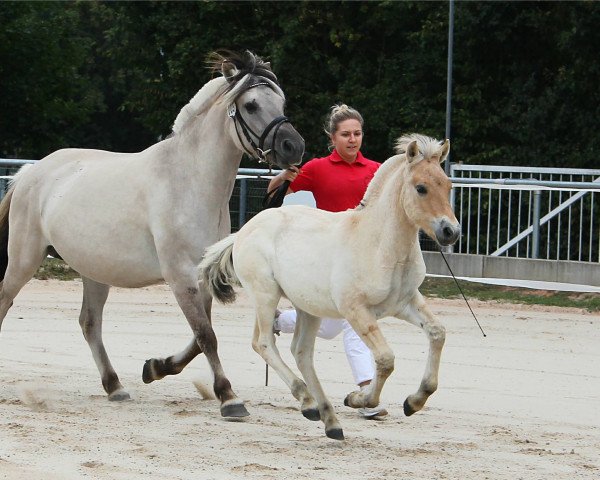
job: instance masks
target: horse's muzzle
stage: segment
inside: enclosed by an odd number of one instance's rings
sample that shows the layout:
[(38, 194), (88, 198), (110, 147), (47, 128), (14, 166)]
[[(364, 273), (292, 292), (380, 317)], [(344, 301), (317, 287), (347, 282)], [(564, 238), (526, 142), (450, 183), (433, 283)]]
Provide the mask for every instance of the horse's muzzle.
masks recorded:
[(461, 232), (461, 227), (458, 222), (452, 223), (446, 219), (442, 219), (436, 227), (435, 230), (436, 241), (442, 246), (448, 246), (453, 244), (457, 241), (460, 236)]
[(277, 165), (283, 169), (286, 169), (294, 165), (298, 165), (301, 163), (305, 148), (305, 142), (301, 135), (296, 131), (292, 125), (288, 123), (281, 126), (274, 140), (274, 146), (272, 154), (272, 159)]

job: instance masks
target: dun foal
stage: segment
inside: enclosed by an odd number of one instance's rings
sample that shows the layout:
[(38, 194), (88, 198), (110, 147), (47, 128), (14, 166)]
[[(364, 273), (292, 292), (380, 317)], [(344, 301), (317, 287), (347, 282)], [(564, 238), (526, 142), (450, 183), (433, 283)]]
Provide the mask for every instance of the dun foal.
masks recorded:
[[(312, 420), (323, 419), (327, 437), (343, 439), (343, 431), (316, 375), (313, 362), (314, 343), (321, 317), (346, 318), (373, 353), (377, 370), (376, 377), (367, 391), (354, 391), (346, 397), (345, 404), (354, 408), (377, 406), (385, 381), (394, 369), (394, 356), (377, 324), (378, 319), (391, 316), (404, 319), (422, 329), (428, 337), (430, 348), (424, 375), (419, 389), (404, 401), (404, 413), (410, 415), (422, 409), (427, 399), (437, 388), (440, 357), (445, 338), (445, 329), (433, 316), (418, 289), (425, 276), (425, 267), (418, 239), (420, 228), (444, 247), (453, 243), (459, 238), (460, 227), (449, 203), (451, 184), (440, 165), (448, 155), (450, 145), (422, 135), (408, 135), (397, 140), (397, 155), (387, 160), (377, 172), (358, 207), (344, 212), (332, 213), (301, 206), (291, 206), (267, 210), (256, 216), (239, 231), (209, 248), (199, 267), (201, 277), (215, 298), (224, 303), (235, 300), (233, 286), (241, 284), (254, 303), (257, 312), (252, 346), (287, 384), (295, 398), (300, 401), (302, 414)], [(298, 311), (298, 318), (291, 348), (298, 367), (307, 384), (297, 377), (281, 358), (274, 341), (273, 320), (281, 296), (287, 297)]]

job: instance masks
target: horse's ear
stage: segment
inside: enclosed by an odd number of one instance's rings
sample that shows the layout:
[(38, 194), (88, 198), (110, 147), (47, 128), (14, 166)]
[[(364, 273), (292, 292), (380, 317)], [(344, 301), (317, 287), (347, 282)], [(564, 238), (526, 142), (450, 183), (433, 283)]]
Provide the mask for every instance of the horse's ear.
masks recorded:
[(233, 78), (239, 71), (232, 62), (224, 61), (221, 66), (221, 71), (226, 80), (231, 81)]
[(450, 149), (450, 140), (446, 139), (442, 146), (442, 150), (440, 158), (440, 163), (443, 163), (446, 159), (449, 153)]
[(409, 163), (413, 162), (420, 154), (418, 146), (416, 140), (411, 141), (406, 148), (406, 157)]

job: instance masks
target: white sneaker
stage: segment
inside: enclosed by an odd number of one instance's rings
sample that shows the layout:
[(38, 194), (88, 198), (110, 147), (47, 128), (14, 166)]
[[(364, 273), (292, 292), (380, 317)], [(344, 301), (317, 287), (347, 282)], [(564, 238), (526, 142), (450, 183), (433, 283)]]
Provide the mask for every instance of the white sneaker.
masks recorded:
[[(358, 411), (362, 416), (368, 419), (372, 419), (388, 415), (388, 412), (385, 407), (381, 404), (380, 404), (375, 407), (371, 408), (367, 407), (359, 408)], [(365, 385), (359, 388), (363, 392), (370, 387), (367, 385)]]
[(358, 412), (364, 417), (368, 419), (373, 419), (382, 417), (388, 415), (388, 412), (384, 406), (380, 405), (372, 408), (364, 407), (358, 409)]

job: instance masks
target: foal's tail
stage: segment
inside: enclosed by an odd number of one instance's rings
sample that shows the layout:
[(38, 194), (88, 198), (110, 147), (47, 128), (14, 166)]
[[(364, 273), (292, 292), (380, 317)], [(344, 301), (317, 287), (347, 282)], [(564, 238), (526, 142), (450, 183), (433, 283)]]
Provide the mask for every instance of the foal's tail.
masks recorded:
[(232, 234), (222, 240), (207, 248), (204, 256), (198, 267), (199, 278), (205, 284), (212, 296), (222, 303), (230, 303), (236, 300), (236, 294), (232, 286), (240, 286), (239, 280), (235, 272), (233, 264), (233, 246), (235, 239), (235, 234)]
[(3, 281), (8, 262), (8, 251), (9, 225), (9, 213), (11, 201), (14, 189), (13, 185), (5, 195), (0, 204), (0, 281)]

